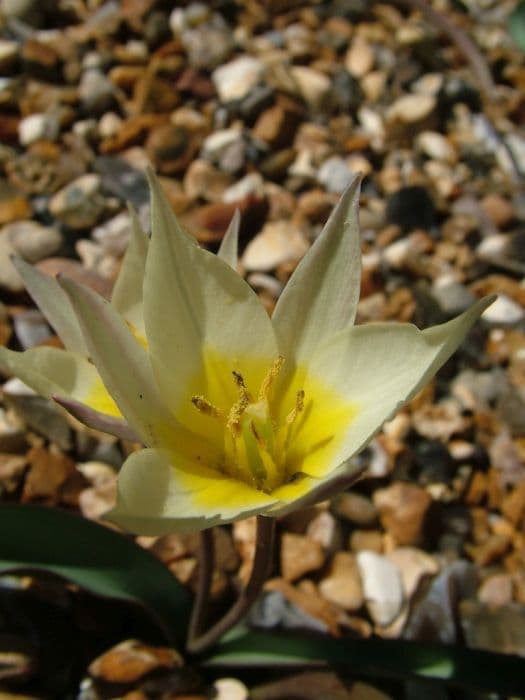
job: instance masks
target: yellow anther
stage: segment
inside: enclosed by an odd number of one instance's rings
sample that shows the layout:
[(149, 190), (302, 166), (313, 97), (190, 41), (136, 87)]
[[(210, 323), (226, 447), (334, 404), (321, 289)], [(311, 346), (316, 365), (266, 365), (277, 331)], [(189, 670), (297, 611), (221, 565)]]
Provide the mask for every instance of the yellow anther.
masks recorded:
[(205, 415), (218, 418), (223, 415), (222, 411), (202, 396), (194, 395), (196, 396), (192, 396), (191, 401), (193, 405), (197, 410)]
[(297, 392), (295, 405), (294, 407), (287, 416), (286, 419), (287, 424), (290, 426), (294, 423), (298, 416), (304, 409), (304, 401), (305, 393), (303, 389), (302, 389)]
[(258, 401), (268, 401), (270, 396), (271, 389), (274, 381), (282, 369), (284, 362), (284, 357), (280, 354), (274, 361), (263, 379), (258, 396)]

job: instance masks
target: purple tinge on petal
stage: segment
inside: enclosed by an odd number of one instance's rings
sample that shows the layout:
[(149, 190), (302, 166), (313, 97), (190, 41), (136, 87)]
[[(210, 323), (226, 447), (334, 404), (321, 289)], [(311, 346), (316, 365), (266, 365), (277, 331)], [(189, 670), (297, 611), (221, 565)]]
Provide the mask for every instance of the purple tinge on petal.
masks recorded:
[(137, 434), (123, 419), (111, 416), (97, 411), (71, 398), (53, 395), (53, 400), (65, 409), (72, 415), (87, 426), (94, 429), (111, 434), (119, 438), (132, 442), (142, 442)]

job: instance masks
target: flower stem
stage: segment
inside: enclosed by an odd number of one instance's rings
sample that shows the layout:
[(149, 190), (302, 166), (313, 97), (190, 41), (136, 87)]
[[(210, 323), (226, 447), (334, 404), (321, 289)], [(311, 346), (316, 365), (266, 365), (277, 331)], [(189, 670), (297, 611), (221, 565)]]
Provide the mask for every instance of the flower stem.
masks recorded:
[[(198, 637), (199, 627), (202, 621), (204, 604), (208, 597), (211, 580), (211, 572), (208, 564), (200, 569), (199, 584), (194, 612), (192, 618), (187, 645), (187, 651), (193, 654), (200, 654), (211, 646), (246, 614), (260, 592), (264, 583), (269, 575), (274, 547), (275, 519), (263, 516), (257, 516), (256, 548), (251, 575), (245, 587), (241, 592), (238, 599), (226, 614), (208, 630)], [(206, 541), (207, 548), (212, 540)], [(205, 554), (203, 545), (203, 558)], [(206, 544), (203, 538), (202, 543)]]
[(208, 598), (212, 580), (215, 559), (213, 529), (207, 529), (200, 532), (200, 547), (198, 559), (198, 578), (196, 594), (189, 625), (188, 634), (188, 638), (191, 639), (197, 638), (203, 627), (205, 617)]

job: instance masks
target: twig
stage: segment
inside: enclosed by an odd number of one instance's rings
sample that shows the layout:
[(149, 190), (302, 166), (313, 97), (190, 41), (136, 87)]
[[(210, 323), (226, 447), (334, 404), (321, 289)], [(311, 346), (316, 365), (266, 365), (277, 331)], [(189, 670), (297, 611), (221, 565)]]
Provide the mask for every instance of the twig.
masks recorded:
[(269, 574), (272, 559), (275, 530), (275, 519), (257, 515), (257, 527), (255, 555), (251, 574), (248, 582), (235, 603), (226, 614), (205, 633), (196, 637), (191, 635), (191, 629), (187, 645), (187, 651), (193, 654), (201, 653), (211, 646), (243, 617), (254, 602)]

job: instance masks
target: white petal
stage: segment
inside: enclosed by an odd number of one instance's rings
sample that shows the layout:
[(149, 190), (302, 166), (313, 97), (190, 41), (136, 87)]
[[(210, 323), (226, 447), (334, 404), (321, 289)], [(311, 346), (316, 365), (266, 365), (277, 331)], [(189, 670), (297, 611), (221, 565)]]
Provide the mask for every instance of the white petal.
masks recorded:
[(361, 261), (358, 212), (360, 178), (358, 176), (341, 197), (321, 233), (294, 272), (278, 300), (272, 319), (281, 352), (286, 358), (295, 358), (298, 363), (308, 360), (317, 347), (321, 338), (328, 338), (336, 332), (351, 325), (354, 321), (360, 290)]
[(37, 347), (21, 352), (12, 351), (0, 346), (0, 366), (5, 372), (15, 375), (39, 394), (47, 398), (52, 398), (55, 393), (75, 398), (81, 401), (89, 395), (100, 380), (99, 376), (94, 366), (83, 357), (77, 354), (51, 347)]
[[(354, 416), (350, 419), (348, 429), (333, 459), (333, 467), (348, 459), (362, 448), (398, 408), (415, 395), (432, 377), (457, 348), (480, 315), (495, 298), (481, 299), (462, 315), (447, 323), (422, 331), (410, 324), (388, 323), (367, 324), (342, 331), (321, 347), (312, 360), (308, 369), (308, 373), (330, 386), (354, 406)], [(308, 396), (308, 380), (304, 389)]]
[(29, 293), (54, 329), (68, 350), (87, 356), (87, 351), (84, 339), (77, 320), (67, 296), (55, 279), (41, 272), (18, 257), (13, 257), (13, 263), (22, 278)]
[(142, 229), (134, 210), (130, 207), (130, 215), (132, 224), (129, 243), (125, 254), (119, 274), (112, 292), (111, 303), (117, 311), (133, 325), (141, 335), (145, 335), (143, 308), (143, 284), (149, 239)]
[(233, 270), (237, 271), (238, 253), (238, 243), (240, 223), (240, 213), (239, 209), (236, 209), (222, 240), (218, 251), (217, 256), (226, 262)]
[(176, 468), (171, 464), (172, 456), (164, 450), (147, 449), (132, 454), (123, 465), (118, 478), (118, 498), (116, 507), (106, 515), (108, 519), (135, 533), (149, 535), (160, 535), (175, 532), (201, 530), (220, 523), (224, 523), (266, 511), (275, 503), (275, 499), (232, 479), (226, 478), (208, 470), (194, 473)]
[(157, 382), (166, 402), (175, 410), (181, 401), (186, 403), (191, 399), (187, 394), (188, 383), (203, 373), (203, 356), (207, 350), (231, 359), (231, 367), (242, 366), (243, 358), (262, 358), (271, 362), (277, 355), (276, 343), (270, 319), (254, 292), (230, 266), (216, 256), (193, 245), (177, 226), (173, 226), (173, 214), (157, 182), (154, 178), (150, 183), (152, 192), (152, 236), (147, 257), (144, 297), (146, 333)]
[(161, 434), (168, 430), (172, 418), (159, 399), (148, 355), (132, 333), (125, 321), (108, 302), (92, 291), (70, 280), (61, 279), (60, 283), (69, 296), (82, 328), (91, 357), (109, 392), (117, 404), (123, 416), (146, 444), (153, 445), (158, 444)]

